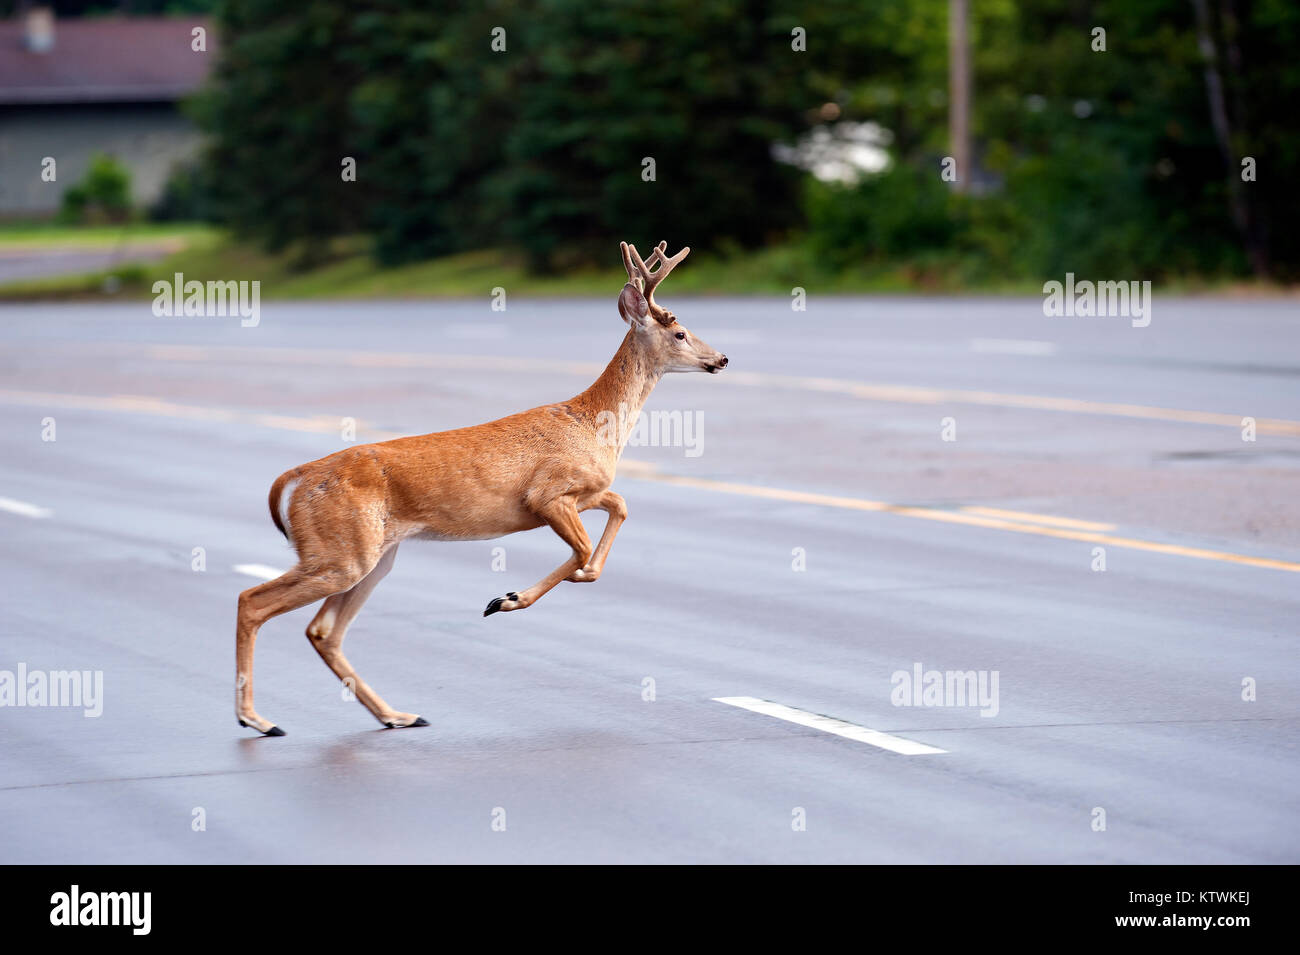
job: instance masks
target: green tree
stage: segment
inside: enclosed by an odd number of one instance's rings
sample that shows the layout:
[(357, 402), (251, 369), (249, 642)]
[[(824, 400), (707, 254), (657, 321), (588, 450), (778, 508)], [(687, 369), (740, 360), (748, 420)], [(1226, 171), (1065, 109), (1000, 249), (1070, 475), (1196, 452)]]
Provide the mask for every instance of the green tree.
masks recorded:
[(83, 222), (122, 221), (129, 217), (131, 211), (129, 171), (111, 155), (97, 153), (92, 156), (85, 174), (80, 181), (65, 191), (62, 198), (61, 217), (67, 221)]
[(771, 145), (802, 125), (797, 103), (802, 68), (788, 31), (763, 2), (676, 0), (629, 7), (558, 1), (538, 4), (538, 14), (525, 22), (509, 65), (518, 97), (505, 141), (504, 161), (487, 186), (505, 211), (504, 233), (542, 265), (564, 254), (608, 257), (611, 237), (627, 235), (647, 245), (664, 238), (672, 244), (710, 245), (726, 240), (755, 246), (798, 222), (798, 173), (772, 159)]
[[(954, 200), (938, 182), (940, 161), (947, 153), (947, 0), (827, 0), (799, 7), (772, 0), (663, 0), (608, 5), (582, 0), (372, 0), (354, 8), (311, 0), (285, 8), (268, 0), (224, 0), (218, 11), (224, 50), (213, 85), (197, 112), (215, 140), (204, 181), (215, 181), (224, 217), (277, 250), (296, 243), (310, 261), (336, 236), (365, 230), (382, 262), (397, 262), (484, 246), (515, 245), (539, 268), (607, 260), (615, 238), (749, 248), (811, 226), (813, 246), (846, 268), (871, 260), (959, 255), (985, 276), (1048, 277), (1066, 271), (1167, 276), (1190, 273), (1241, 274), (1264, 267), (1283, 277), (1300, 277), (1300, 235), (1286, 226), (1300, 202), (1293, 188), (1300, 141), (1290, 117), (1300, 81), (1291, 53), (1300, 43), (1300, 9), (1290, 0), (989, 0), (973, 5), (975, 189)], [(772, 144), (792, 141), (813, 124), (874, 121), (891, 134), (889, 171), (852, 189), (818, 184), (773, 158)], [(357, 182), (342, 182), (339, 163), (350, 155), (357, 163)], [(1256, 160), (1257, 182), (1240, 181), (1242, 157)], [(1097, 27), (1106, 29), (1106, 52), (1092, 49)], [(643, 178), (644, 159), (654, 161), (654, 182)]]
[(331, 238), (356, 231), (365, 224), (366, 200), (363, 174), (356, 183), (342, 181), (342, 159), (354, 155), (355, 142), (349, 115), (350, 96), (362, 77), (352, 47), (353, 15), (346, 6), (324, 0), (308, 0), (287, 6), (274, 0), (228, 0), (218, 11), (223, 45), (212, 88), (193, 103), (192, 113), (214, 137), (206, 160), (221, 218), (241, 234), (259, 238), (274, 252), (298, 242), (303, 263), (319, 260)]
[[(314, 0), (288, 9), (267, 0), (227, 0), (219, 10), (224, 49), (212, 90), (197, 103), (196, 114), (216, 139), (209, 158), (229, 223), (276, 249), (301, 241), (318, 254), (330, 237), (364, 228), (374, 233), (378, 257), (388, 263), (487, 244), (516, 243), (539, 265), (597, 254), (607, 259), (611, 237), (627, 235), (708, 245), (727, 240), (757, 244), (799, 222), (798, 173), (772, 159), (771, 144), (802, 129), (818, 56), (791, 50), (792, 18), (774, 15), (765, 0), (674, 0), (605, 8), (582, 0), (440, 3), (436, 13), (415, 0), (375, 2), (355, 11)], [(342, 184), (337, 167), (342, 156), (356, 157), (359, 181)], [(645, 157), (655, 160), (655, 182), (641, 178)], [(828, 24), (817, 36), (823, 51), (836, 35)], [(504, 28), (505, 51), (491, 47), (495, 27)], [(851, 12), (855, 4), (834, 0), (835, 8)]]

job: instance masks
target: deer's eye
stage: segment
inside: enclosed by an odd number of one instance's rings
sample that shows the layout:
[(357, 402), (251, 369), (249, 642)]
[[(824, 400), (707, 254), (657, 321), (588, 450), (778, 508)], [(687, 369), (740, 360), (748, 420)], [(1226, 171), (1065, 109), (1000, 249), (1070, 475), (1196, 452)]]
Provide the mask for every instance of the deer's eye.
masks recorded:
[(687, 337), (685, 332), (680, 331), (675, 334), (675, 338), (678, 340), (684, 341)]

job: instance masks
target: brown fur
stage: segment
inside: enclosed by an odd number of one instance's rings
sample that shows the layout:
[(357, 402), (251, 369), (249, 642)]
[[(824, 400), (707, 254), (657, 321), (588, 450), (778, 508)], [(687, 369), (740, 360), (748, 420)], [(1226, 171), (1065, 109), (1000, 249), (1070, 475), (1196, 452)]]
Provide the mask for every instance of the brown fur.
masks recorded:
[[(241, 723), (275, 736), (282, 732), (254, 711), (252, 685), (253, 649), (259, 627), (269, 618), (327, 597), (306, 633), (324, 660), (381, 722), (389, 726), (426, 725), (417, 715), (395, 711), (358, 677), (340, 651), (343, 635), (372, 589), (391, 567), (400, 542), (413, 536), (447, 540), (482, 540), (548, 525), (571, 547), (571, 557), (531, 588), (493, 600), (483, 615), (526, 608), (563, 580), (588, 583), (597, 579), (627, 510), (622, 497), (609, 490), (627, 434), (613, 442), (602, 440), (602, 412), (623, 416), (630, 426), (661, 376), (668, 371), (716, 371), (728, 364), (725, 357), (686, 331), (669, 311), (653, 303), (653, 290), (690, 249), (669, 259), (661, 242), (647, 266), (631, 246), (623, 245), (629, 280), (619, 298), (619, 308), (630, 327), (617, 352), (593, 385), (573, 398), (475, 426), (352, 447), (287, 471), (273, 482), (268, 499), (273, 522), (295, 547), (299, 562), (283, 576), (240, 594), (237, 627), (237, 716)], [(578, 515), (587, 509), (603, 509), (609, 518), (594, 550)], [(282, 494), (293, 480), (286, 527), (280, 516)]]

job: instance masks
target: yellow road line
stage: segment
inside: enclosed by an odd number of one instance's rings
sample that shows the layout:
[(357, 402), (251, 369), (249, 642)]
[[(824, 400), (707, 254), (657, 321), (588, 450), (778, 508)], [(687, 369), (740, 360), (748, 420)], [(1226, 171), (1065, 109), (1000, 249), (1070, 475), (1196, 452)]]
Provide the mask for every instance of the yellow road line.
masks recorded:
[(160, 360), (181, 361), (233, 361), (298, 364), (333, 367), (410, 368), (560, 372), (584, 375), (598, 374), (605, 367), (604, 363), (540, 359), (502, 355), (468, 355), (425, 353), (401, 353), (324, 349), (224, 346), (157, 345), (115, 346), (121, 352)]
[[(719, 379), (737, 384), (842, 394), (868, 401), (933, 405), (972, 405), (1155, 420), (1241, 429), (1244, 415), (1034, 395), (868, 383), (848, 379), (785, 375), (729, 370)], [(236, 361), (330, 366), (555, 372), (589, 376), (603, 369), (602, 363), (489, 355), (447, 355), (431, 353), (360, 352), (348, 350), (233, 346), (138, 345), (96, 345), (97, 352), (111, 350), (124, 354), (176, 361)], [(1255, 417), (1256, 434), (1300, 437), (1300, 421), (1262, 417)]]
[[(1102, 532), (1114, 526), (1032, 513), (971, 506), (958, 510), (900, 505), (848, 496), (826, 494), (661, 473), (649, 462), (621, 461), (619, 470), (624, 477), (737, 495), (852, 510), (889, 513), (912, 518), (1102, 544), (1120, 548), (1300, 573), (1300, 563), (1112, 535)], [(270, 428), (323, 433), (338, 433), (342, 417), (323, 415), (299, 418), (189, 405), (135, 396), (92, 396), (0, 389), (0, 403), (124, 412), (197, 420), (243, 422)], [(380, 441), (401, 435), (388, 432), (366, 432)]]
[(82, 410), (137, 413), (182, 419), (245, 423), (283, 430), (293, 430), (320, 433), (340, 433), (343, 416), (316, 415), (309, 418), (267, 414), (228, 409), (183, 404), (145, 396), (120, 395), (110, 396), (92, 396), (0, 389), (0, 402), (47, 407), (67, 407)]
[(1027, 522), (1098, 531), (1115, 530), (1115, 525), (1032, 513), (979, 506), (967, 506), (960, 509), (966, 512), (987, 516)]
[[(727, 372), (727, 378), (745, 384), (792, 388), (845, 394), (862, 399), (892, 403), (908, 403), (932, 405), (960, 404), (1122, 417), (1241, 428), (1244, 415), (1165, 408), (1126, 403), (1101, 402), (1079, 399), (991, 392), (862, 383), (844, 379), (796, 377), (763, 373)], [(1300, 421), (1270, 418), (1256, 418), (1256, 433), (1300, 437)]]
[[(1102, 544), (1120, 548), (1224, 562), (1300, 573), (1300, 563), (1150, 541), (1067, 527), (1045, 526), (981, 516), (964, 509), (960, 511), (888, 504), (884, 502), (703, 479), (663, 474), (639, 474), (637, 479), (762, 498), (866, 511), (879, 511), (915, 518)], [(1041, 522), (1060, 522), (1070, 520), (1042, 515), (1032, 515)]]

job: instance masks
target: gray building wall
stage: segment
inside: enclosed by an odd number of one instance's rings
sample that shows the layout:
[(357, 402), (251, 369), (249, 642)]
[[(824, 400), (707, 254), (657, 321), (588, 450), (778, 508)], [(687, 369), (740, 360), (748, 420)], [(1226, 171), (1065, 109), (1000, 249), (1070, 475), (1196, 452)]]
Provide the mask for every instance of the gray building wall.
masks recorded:
[[(58, 212), (64, 191), (83, 177), (93, 154), (103, 152), (113, 155), (131, 171), (132, 203), (146, 207), (158, 198), (173, 165), (197, 155), (202, 136), (172, 103), (0, 106), (0, 218), (44, 218)], [(57, 181), (48, 183), (41, 180), (42, 160), (49, 155), (56, 159)]]

